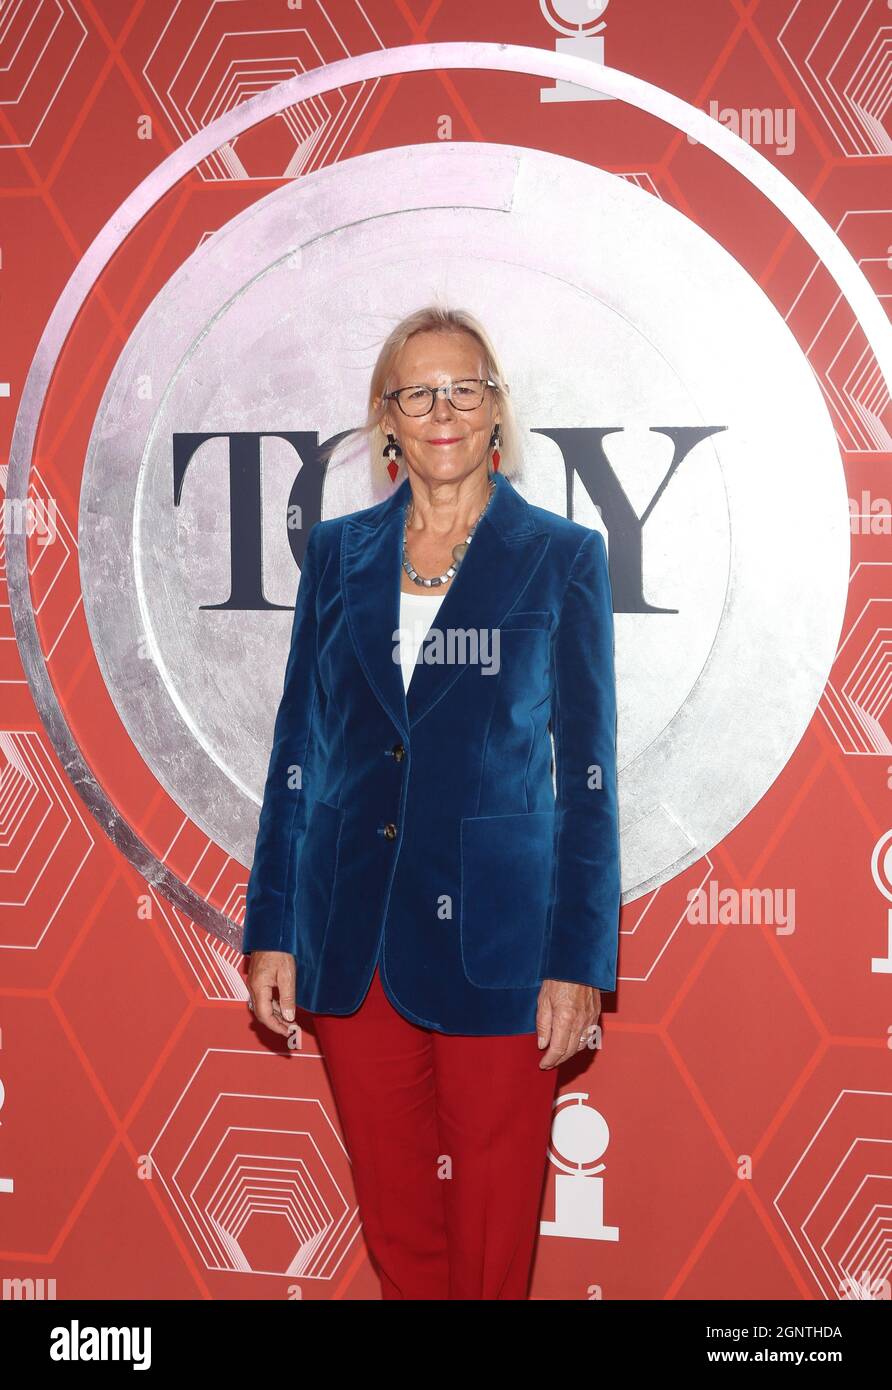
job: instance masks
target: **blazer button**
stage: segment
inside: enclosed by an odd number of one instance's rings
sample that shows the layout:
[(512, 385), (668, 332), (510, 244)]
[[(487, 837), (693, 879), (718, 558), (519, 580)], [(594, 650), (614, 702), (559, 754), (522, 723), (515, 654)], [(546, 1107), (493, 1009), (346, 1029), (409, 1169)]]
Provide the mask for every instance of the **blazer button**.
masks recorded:
[(405, 756), (405, 749), (402, 743), (398, 742), (391, 750), (392, 754), (397, 762), (402, 761)]
[(397, 828), (395, 824), (391, 823), (387, 823), (383, 828), (383, 831), (385, 838), (392, 841), (397, 837)]

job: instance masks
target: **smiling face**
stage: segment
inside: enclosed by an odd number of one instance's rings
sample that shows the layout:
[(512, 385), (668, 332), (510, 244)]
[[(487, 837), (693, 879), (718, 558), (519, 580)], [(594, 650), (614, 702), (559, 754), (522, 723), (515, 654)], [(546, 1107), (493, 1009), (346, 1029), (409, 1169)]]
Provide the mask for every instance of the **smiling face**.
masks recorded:
[[(385, 431), (391, 431), (400, 443), (408, 470), (429, 482), (459, 482), (479, 468), (487, 469), (490, 442), (494, 428), (500, 419), (498, 397), (490, 387), (486, 389), (481, 406), (469, 411), (457, 409), (444, 397), (438, 397), (430, 413), (420, 417), (406, 417), (394, 400), (388, 401), (382, 425)], [(397, 358), (389, 389), (413, 385), (435, 386), (470, 378), (485, 378), (487, 374), (480, 345), (469, 333), (420, 332), (410, 338)]]

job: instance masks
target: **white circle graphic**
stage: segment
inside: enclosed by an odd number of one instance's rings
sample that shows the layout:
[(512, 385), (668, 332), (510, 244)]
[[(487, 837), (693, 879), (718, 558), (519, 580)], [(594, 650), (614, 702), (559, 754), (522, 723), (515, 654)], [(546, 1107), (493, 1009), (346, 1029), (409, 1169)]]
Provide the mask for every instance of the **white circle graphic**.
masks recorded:
[[(189, 468), (179, 507), (173, 507), (173, 437), (177, 432), (294, 430), (328, 438), (362, 419), (376, 342), (398, 318), (437, 295), (479, 311), (499, 344), (526, 437), (528, 465), (520, 488), (532, 502), (565, 512), (567, 468), (574, 463), (574, 518), (607, 530), (615, 578), (619, 753), (624, 898), (627, 902), (658, 886), (707, 852), (745, 816), (782, 770), (813, 714), (836, 650), (848, 586), (848, 502), (834, 433), (813, 373), (784, 321), (735, 259), (685, 216), (624, 180), (568, 159), (513, 147), (458, 144), (383, 151), (320, 171), (255, 203), (191, 256), (146, 311), (113, 372), (96, 418), (81, 494), (80, 552), (86, 612), (100, 668), (135, 745), (177, 804), (236, 859), (250, 862), (292, 613), (207, 611), (229, 597), (233, 526), (226, 440), (210, 441)], [(284, 511), (299, 460), (289, 446), (270, 439), (263, 457), (263, 567), (267, 599), (292, 604), (296, 581)], [(324, 510), (338, 515), (375, 501), (366, 453), (331, 469)], [(430, 207), (431, 189), (444, 189), (444, 205)], [(154, 660), (139, 659), (144, 633)], [(139, 391), (150, 363), (153, 391)]]

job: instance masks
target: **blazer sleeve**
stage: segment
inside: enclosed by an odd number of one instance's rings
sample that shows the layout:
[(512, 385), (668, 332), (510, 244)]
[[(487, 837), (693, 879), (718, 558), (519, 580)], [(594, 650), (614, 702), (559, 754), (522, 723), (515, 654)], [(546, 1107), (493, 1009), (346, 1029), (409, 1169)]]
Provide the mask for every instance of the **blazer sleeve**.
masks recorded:
[(295, 877), (301, 837), (305, 828), (307, 796), (306, 759), (318, 687), (316, 657), (317, 523), (309, 530), (297, 593), (282, 694), (274, 725), (274, 732), (247, 892), (242, 953), (260, 950), (296, 951)]
[(543, 977), (587, 984), (603, 990), (615, 990), (621, 892), (616, 755), (616, 706), (613, 611), (606, 546), (600, 532), (593, 530), (583, 539), (572, 566), (554, 636), (552, 726), (554, 740), (556, 796), (553, 901)]

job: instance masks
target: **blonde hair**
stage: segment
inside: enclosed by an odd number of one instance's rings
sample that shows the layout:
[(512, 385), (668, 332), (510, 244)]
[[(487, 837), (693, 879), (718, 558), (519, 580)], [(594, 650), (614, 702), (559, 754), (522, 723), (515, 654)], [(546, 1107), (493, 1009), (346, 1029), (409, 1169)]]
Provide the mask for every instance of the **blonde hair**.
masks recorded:
[[(381, 399), (387, 390), (394, 389), (393, 372), (398, 356), (411, 337), (421, 332), (466, 333), (476, 340), (481, 350), (483, 375), (495, 382), (500, 410), (500, 458), (499, 471), (510, 477), (521, 473), (523, 460), (520, 432), (502, 367), (494, 346), (482, 323), (470, 312), (460, 309), (450, 309), (441, 304), (430, 304), (415, 311), (404, 318), (395, 326), (381, 346), (370, 379), (366, 421), (334, 444), (320, 451), (320, 459), (327, 464), (334, 453), (354, 449), (365, 437), (369, 444), (371, 465), (376, 477), (380, 474), (391, 484), (383, 453), (388, 438), (381, 425), (388, 403)], [(398, 472), (394, 486), (406, 475), (405, 459), (398, 459)]]

